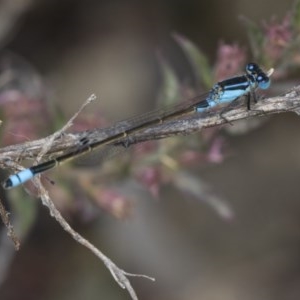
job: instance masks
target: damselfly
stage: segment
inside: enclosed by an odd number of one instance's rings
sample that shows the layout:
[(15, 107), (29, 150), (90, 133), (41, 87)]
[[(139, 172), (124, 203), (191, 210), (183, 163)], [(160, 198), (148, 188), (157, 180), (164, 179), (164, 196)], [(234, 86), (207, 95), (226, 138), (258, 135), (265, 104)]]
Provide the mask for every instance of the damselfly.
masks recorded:
[(215, 107), (221, 104), (230, 103), (243, 96), (248, 96), (248, 109), (250, 109), (250, 99), (251, 93), (255, 96), (254, 91), (258, 88), (263, 90), (269, 88), (271, 82), (268, 74), (262, 71), (260, 67), (254, 63), (250, 63), (246, 65), (246, 71), (244, 75), (233, 77), (217, 83), (213, 87), (208, 93), (194, 98), (189, 101), (184, 105), (167, 110), (159, 110), (154, 113), (144, 115), (140, 118), (125, 121), (118, 123), (113, 126), (113, 134), (105, 138), (98, 139), (86, 137), (82, 140), (78, 149), (73, 150), (56, 158), (39, 164), (23, 170), (15, 174), (10, 176), (7, 180), (3, 182), (3, 188), (8, 189), (20, 185), (31, 179), (36, 175), (42, 173), (55, 167), (62, 163), (78, 157), (100, 147), (109, 146), (114, 146), (114, 144), (120, 144), (120, 142), (134, 134), (146, 128), (160, 124), (166, 121), (178, 118), (187, 114), (204, 112), (211, 108)]

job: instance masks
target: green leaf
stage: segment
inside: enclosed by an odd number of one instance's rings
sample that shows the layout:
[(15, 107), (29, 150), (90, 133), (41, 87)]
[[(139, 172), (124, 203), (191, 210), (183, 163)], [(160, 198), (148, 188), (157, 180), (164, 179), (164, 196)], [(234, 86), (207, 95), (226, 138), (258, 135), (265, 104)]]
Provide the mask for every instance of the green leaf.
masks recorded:
[(259, 26), (252, 21), (243, 16), (239, 18), (244, 24), (246, 27), (247, 32), (249, 39), (251, 49), (255, 60), (260, 61), (260, 59), (261, 51), (264, 40), (264, 35)]
[(294, 29), (298, 31), (299, 31), (300, 27), (300, 1), (298, 0), (296, 0), (293, 6), (292, 11), (292, 18), (291, 22), (293, 26)]
[(157, 54), (157, 55), (162, 75), (162, 83), (158, 96), (158, 106), (160, 107), (165, 106), (172, 105), (177, 102), (180, 97), (180, 83), (178, 79), (174, 70), (173, 69), (160, 53)]
[(202, 82), (206, 88), (210, 88), (213, 83), (212, 76), (211, 68), (207, 58), (198, 48), (198, 47), (189, 40), (183, 36), (176, 33), (175, 34), (174, 32), (173, 37), (182, 49), (187, 57), (187, 58), (193, 69), (194, 74), (198, 82)]
[(232, 209), (226, 201), (220, 197), (214, 194), (210, 187), (198, 177), (194, 176), (194, 175), (184, 171), (178, 171), (174, 177), (173, 182), (176, 187), (183, 192), (187, 193), (202, 201), (211, 207), (222, 219), (226, 220), (230, 220), (234, 217), (234, 213)]
[(10, 193), (10, 202), (14, 219), (13, 225), (16, 232), (18, 236), (21, 240), (24, 240), (30, 231), (36, 219), (37, 215), (37, 206), (39, 202), (29, 196), (24, 191), (20, 189), (16, 189)]

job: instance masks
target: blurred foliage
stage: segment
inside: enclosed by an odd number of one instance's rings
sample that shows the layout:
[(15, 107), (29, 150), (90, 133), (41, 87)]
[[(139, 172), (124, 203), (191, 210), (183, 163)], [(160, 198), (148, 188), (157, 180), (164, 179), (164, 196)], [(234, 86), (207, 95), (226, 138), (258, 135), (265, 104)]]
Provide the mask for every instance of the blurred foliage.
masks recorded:
[[(197, 175), (194, 169), (211, 164), (220, 164), (228, 157), (229, 153), (226, 139), (221, 131), (215, 128), (191, 137), (175, 138), (164, 141), (144, 143), (133, 150), (133, 155), (126, 155), (118, 157), (95, 170), (79, 171), (74, 172), (74, 166), (65, 166), (56, 173), (58, 184), (52, 186), (45, 177), (44, 181), (61, 211), (71, 218), (77, 217), (87, 222), (94, 220), (104, 211), (116, 218), (123, 219), (129, 216), (134, 208), (133, 201), (136, 196), (136, 185), (153, 198), (160, 198), (165, 186), (172, 186), (182, 194), (203, 202), (210, 207), (224, 220), (230, 220), (235, 216), (228, 203)], [(300, 58), (299, 52), (300, 40), (300, 1), (296, 1), (292, 10), (280, 21), (274, 19), (261, 25), (244, 18), (242, 20), (246, 28), (251, 48), (248, 53), (246, 48), (237, 44), (227, 44), (221, 41), (216, 51), (214, 63), (212, 65), (202, 50), (186, 37), (177, 33), (172, 36), (185, 56), (196, 80), (198, 86), (192, 87), (182, 83), (169, 61), (160, 52), (158, 59), (162, 81), (158, 97), (158, 106), (167, 106), (177, 104), (178, 99), (185, 99), (195, 95), (197, 91), (207, 91), (213, 83), (244, 72), (245, 63), (253, 59), (265, 68), (275, 67), (276, 71), (271, 80), (287, 79), (291, 71), (299, 70)], [(50, 133), (58, 122), (49, 115), (61, 115), (56, 108), (50, 114), (47, 100), (47, 91), (39, 75), (33, 67), (17, 56), (8, 55), (0, 62), (1, 72), (1, 88), (0, 93), (1, 117), (5, 121), (2, 130), (2, 144), (11, 144), (37, 138), (46, 132)], [(36, 202), (30, 200), (23, 190), (17, 189), (9, 194), (13, 213), (16, 217), (15, 226), (22, 239), (26, 237), (36, 218)], [(108, 123), (102, 111), (94, 111), (92, 115), (82, 115), (73, 129), (78, 130), (108, 125)], [(125, 184), (129, 184), (129, 191), (121, 188)], [(28, 182), (26, 191), (30, 190)]]
[[(96, 216), (93, 208), (98, 207), (119, 218), (127, 217), (132, 208), (131, 201), (135, 193), (123, 194), (121, 190), (116, 188), (120, 183), (134, 178), (136, 183), (155, 197), (159, 197), (161, 188), (168, 183), (178, 182), (176, 176), (190, 177), (190, 184), (184, 188), (180, 185), (173, 185), (184, 193), (189, 192), (197, 199), (218, 198), (210, 191), (209, 197), (206, 190), (201, 190), (199, 175), (193, 175), (192, 166), (200, 166), (209, 163), (222, 163), (227, 156), (226, 147), (226, 142), (219, 129), (210, 129), (196, 136), (157, 142), (150, 142), (140, 146), (132, 157), (124, 156), (113, 160), (107, 167), (103, 167), (99, 177), (99, 170), (91, 170), (88, 175), (81, 176), (79, 171), (74, 173), (70, 167), (64, 167), (58, 176), (60, 184), (53, 188), (45, 182), (59, 202), (60, 209), (73, 213), (77, 211), (79, 215), (84, 215), (88, 219)], [(42, 100), (47, 94), (36, 71), (28, 64), (24, 62), (19, 58), (5, 55), (2, 61), (2, 89), (0, 95), (3, 119), (5, 119), (2, 141), (7, 144), (18, 142), (28, 138), (32, 139), (38, 137), (45, 119), (48, 118), (47, 103)], [(157, 57), (161, 71), (162, 84), (158, 96), (158, 106), (166, 107), (177, 103), (178, 99), (185, 99), (195, 95), (195, 90), (207, 91), (216, 82), (243, 72), (244, 65), (250, 60), (245, 48), (236, 44), (228, 44), (220, 42), (216, 52), (215, 62), (212, 67), (207, 57), (192, 41), (180, 34), (174, 32), (173, 37), (191, 67), (197, 86), (196, 88), (182, 84), (171, 64), (159, 53)], [(242, 17), (242, 20), (246, 27), (251, 47), (252, 56), (256, 62), (265, 67), (276, 67), (275, 80), (279, 77), (286, 78), (291, 67), (299, 67), (300, 61), (298, 50), (300, 45), (299, 26), (300, 5), (298, 0), (294, 6), (292, 12), (287, 13), (281, 22), (273, 18), (270, 23), (264, 22), (262, 26)], [(80, 116), (74, 127), (75, 131), (96, 127), (104, 126), (108, 123), (102, 113), (98, 111), (90, 115)], [(37, 109), (41, 118), (39, 125), (32, 122), (31, 113), (36, 114)], [(86, 204), (86, 198), (90, 198), (92, 204)], [(75, 189), (73, 180), (78, 181), (78, 185)], [(28, 108), (23, 107), (28, 103)], [(54, 119), (53, 124), (58, 124)], [(219, 198), (218, 203), (223, 202)], [(59, 119), (62, 114), (58, 113)], [(28, 126), (26, 122), (31, 122)]]

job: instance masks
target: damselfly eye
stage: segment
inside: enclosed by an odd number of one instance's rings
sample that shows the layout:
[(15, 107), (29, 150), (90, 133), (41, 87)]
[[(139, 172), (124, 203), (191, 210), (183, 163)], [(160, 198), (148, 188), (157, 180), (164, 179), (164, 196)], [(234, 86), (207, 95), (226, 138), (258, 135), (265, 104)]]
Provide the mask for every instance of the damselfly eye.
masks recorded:
[(257, 76), (256, 79), (258, 83), (259, 88), (262, 89), (268, 89), (269, 87), (271, 82), (269, 76), (268, 78), (265, 74), (261, 74)]
[(246, 68), (246, 72), (252, 74), (258, 73), (256, 72), (259, 71), (259, 68), (257, 64), (253, 63), (248, 63), (250, 64), (247, 64)]

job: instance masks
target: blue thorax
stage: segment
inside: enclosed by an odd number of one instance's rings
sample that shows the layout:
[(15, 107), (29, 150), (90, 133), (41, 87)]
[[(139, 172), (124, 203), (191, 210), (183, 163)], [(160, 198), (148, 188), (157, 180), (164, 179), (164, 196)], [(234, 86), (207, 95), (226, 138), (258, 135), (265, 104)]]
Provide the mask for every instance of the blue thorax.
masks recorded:
[(196, 109), (197, 112), (202, 112), (208, 109), (216, 106), (222, 104), (229, 103), (237, 99), (242, 96), (247, 95), (253, 92), (258, 88), (263, 89), (269, 88), (271, 82), (269, 77), (260, 68), (257, 64), (253, 63), (249, 63), (246, 67), (246, 74), (228, 79), (217, 83), (213, 87), (210, 91), (206, 100), (199, 104)]

